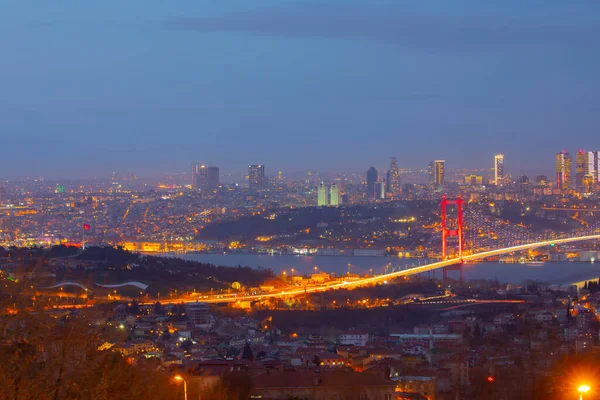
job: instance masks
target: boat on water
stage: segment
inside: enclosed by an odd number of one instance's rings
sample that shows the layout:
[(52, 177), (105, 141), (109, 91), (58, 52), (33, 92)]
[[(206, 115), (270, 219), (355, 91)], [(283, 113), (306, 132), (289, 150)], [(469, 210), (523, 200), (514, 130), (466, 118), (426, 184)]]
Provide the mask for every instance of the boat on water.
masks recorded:
[(522, 260), (518, 263), (531, 266), (539, 265), (543, 265), (546, 263), (542, 261), (530, 261)]

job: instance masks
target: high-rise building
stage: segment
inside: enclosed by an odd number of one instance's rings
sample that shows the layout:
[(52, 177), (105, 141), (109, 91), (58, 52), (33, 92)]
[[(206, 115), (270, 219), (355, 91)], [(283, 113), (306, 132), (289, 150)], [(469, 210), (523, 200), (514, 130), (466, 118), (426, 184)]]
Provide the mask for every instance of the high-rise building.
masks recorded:
[(264, 165), (249, 165), (248, 169), (249, 189), (256, 190), (261, 189), (265, 187), (265, 178)]
[(494, 182), (496, 186), (503, 186), (504, 184), (504, 155), (502, 154), (496, 154), (494, 160)]
[(369, 198), (373, 198), (376, 196), (375, 189), (375, 183), (377, 182), (378, 178), (378, 174), (377, 170), (373, 167), (370, 167), (367, 172), (367, 197)]
[(340, 204), (340, 199), (338, 186), (334, 183), (330, 186), (330, 197), (329, 195), (330, 201), (330, 205), (333, 206), (339, 206)]
[(278, 171), (278, 178), (277, 178), (279, 183), (282, 183), (283, 182), (283, 178), (282, 171)]
[(576, 188), (579, 193), (591, 193), (597, 191), (598, 187), (598, 183), (600, 180), (600, 168), (599, 151), (586, 151), (580, 150), (576, 155)]
[(388, 172), (387, 182), (388, 184), (388, 191), (394, 195), (400, 194), (401, 190), (401, 186), (400, 173), (396, 157), (392, 157), (390, 163), (390, 168)]
[(592, 175), (593, 180), (597, 183), (600, 182), (600, 151), (588, 151), (587, 153), (586, 164), (585, 175)]
[(191, 165), (191, 185), (193, 190), (198, 190), (204, 193), (212, 191), (216, 189), (219, 183), (219, 167), (209, 166), (195, 163)]
[[(197, 190), (197, 176), (199, 165), (200, 164), (193, 163), (195, 164), (191, 164), (191, 170), (190, 181), (192, 189)], [(112, 181), (114, 182), (116, 178), (115, 179), (115, 174), (113, 173)]]
[(208, 185), (208, 171), (206, 166), (204, 165), (198, 165), (197, 167), (196, 178), (195, 188), (200, 191), (205, 192)]
[(219, 167), (211, 166), (210, 165), (207, 169), (207, 185), (206, 189), (209, 191), (213, 191), (218, 188), (219, 183), (219, 179), (220, 175), (219, 171)]
[(556, 154), (556, 183), (558, 189), (567, 190), (571, 188), (572, 161), (571, 154), (565, 151)]
[(579, 193), (583, 192), (583, 182), (586, 174), (587, 160), (587, 154), (589, 153), (583, 150), (579, 150), (576, 154), (576, 172), (575, 181), (576, 189)]
[(375, 183), (375, 198), (378, 199), (385, 199), (386, 191), (386, 182), (384, 181), (379, 181)]
[(429, 176), (429, 184), (432, 189), (439, 190), (443, 188), (445, 181), (445, 172), (444, 174), (445, 166), (445, 160), (435, 160), (429, 164), (429, 170), (428, 168)]
[(321, 182), (318, 187), (318, 206), (320, 207), (329, 205), (328, 204), (328, 198), (327, 187), (323, 184), (325, 183)]

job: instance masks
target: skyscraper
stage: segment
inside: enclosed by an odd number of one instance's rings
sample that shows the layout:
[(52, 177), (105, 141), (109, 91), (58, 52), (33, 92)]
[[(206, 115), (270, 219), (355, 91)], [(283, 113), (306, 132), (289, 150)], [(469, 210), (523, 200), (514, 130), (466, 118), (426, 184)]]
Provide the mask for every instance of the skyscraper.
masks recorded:
[(600, 182), (600, 151), (586, 151), (584, 174), (585, 172), (585, 181), (584, 186), (591, 190), (586, 190), (585, 193), (597, 192), (600, 188), (599, 184)]
[(439, 190), (443, 188), (445, 181), (445, 175), (444, 171), (445, 167), (445, 160), (435, 160), (429, 164), (429, 170), (428, 168), (429, 176), (429, 184), (432, 189)]
[(390, 168), (388, 172), (388, 191), (395, 195), (400, 194), (401, 190), (400, 172), (398, 166), (396, 157), (392, 157), (390, 163)]
[(556, 176), (557, 188), (564, 190), (570, 189), (571, 185), (572, 163), (572, 159), (571, 154), (565, 151), (556, 154)]
[[(191, 164), (191, 174), (190, 181), (192, 189), (196, 190), (198, 189), (197, 184), (197, 176), (199, 165), (200, 164), (193, 163), (195, 164)], [(112, 177), (113, 182), (116, 180), (114, 172), (113, 174), (113, 179)]]
[(375, 198), (378, 199), (385, 199), (386, 187), (386, 182), (384, 181), (379, 181), (375, 183)]
[(377, 182), (378, 178), (378, 174), (377, 170), (373, 167), (370, 167), (367, 172), (367, 197), (370, 198), (374, 198), (375, 196), (375, 183)]
[(496, 186), (503, 186), (504, 184), (504, 155), (502, 154), (496, 154), (494, 160), (494, 182)]
[(195, 188), (200, 191), (204, 193), (207, 189), (208, 185), (208, 170), (206, 166), (204, 165), (198, 165), (197, 167)]
[(328, 204), (328, 200), (327, 187), (325, 186), (323, 182), (321, 182), (318, 187), (318, 206), (320, 207), (329, 205)]
[(338, 186), (334, 183), (330, 186), (330, 205), (333, 206), (339, 206), (340, 204), (340, 199)]
[(216, 189), (219, 183), (219, 167), (209, 166), (195, 163), (191, 165), (191, 183), (192, 189), (202, 191), (200, 192), (206, 193), (212, 191)]
[(249, 189), (256, 190), (264, 188), (265, 184), (265, 180), (264, 165), (251, 165), (248, 167)]
[(588, 156), (588, 152), (583, 150), (579, 150), (576, 154), (576, 177), (575, 183), (577, 192), (581, 193), (583, 192), (584, 180), (587, 171), (585, 170), (588, 168), (588, 164), (587, 160)]
[(206, 190), (211, 191), (213, 191), (218, 187), (219, 183), (219, 167), (211, 166), (210, 165), (207, 169), (207, 185)]

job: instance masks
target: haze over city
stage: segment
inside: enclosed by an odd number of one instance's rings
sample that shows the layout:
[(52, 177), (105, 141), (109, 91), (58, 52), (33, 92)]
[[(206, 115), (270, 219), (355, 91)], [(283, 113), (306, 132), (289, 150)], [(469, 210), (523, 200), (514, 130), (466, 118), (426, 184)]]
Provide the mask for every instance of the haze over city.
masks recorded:
[(4, 33), (0, 82), (6, 95), (0, 100), (2, 144), (11, 150), (0, 159), (0, 180), (32, 176), (63, 178), (107, 177), (113, 171), (133, 171), (142, 176), (185, 171), (194, 160), (212, 161), (227, 173), (238, 173), (254, 162), (269, 165), (275, 170), (363, 171), (363, 165), (385, 166), (390, 155), (398, 156), (401, 168), (425, 168), (430, 159), (442, 158), (455, 168), (490, 168), (489, 157), (504, 152), (515, 170), (549, 174), (554, 166), (548, 154), (564, 149), (573, 151), (593, 145), (599, 123), (597, 66), (600, 57), (595, 38), (600, 36), (600, 4), (592, 1), (456, 1), (282, 1), (175, 2), (110, 0), (91, 3), (34, 2), (20, 1), (5, 5), (0, 18)]
[(42, 2), (24, 0), (4, 4), (0, 18), (0, 318), (0, 399), (112, 400), (600, 400), (600, 79), (600, 2), (591, 0), (370, 0), (286, 0)]

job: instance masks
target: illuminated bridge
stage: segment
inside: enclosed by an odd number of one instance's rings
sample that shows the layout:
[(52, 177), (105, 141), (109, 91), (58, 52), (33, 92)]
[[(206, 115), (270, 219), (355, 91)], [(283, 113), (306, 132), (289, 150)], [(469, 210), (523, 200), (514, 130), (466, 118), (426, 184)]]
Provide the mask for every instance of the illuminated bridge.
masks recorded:
[[(462, 264), (460, 257), (452, 259), (436, 262), (421, 266), (370, 277), (363, 278), (356, 280), (339, 282), (318, 286), (303, 288), (295, 288), (290, 290), (274, 293), (270, 293), (258, 295), (231, 295), (213, 296), (198, 301), (209, 303), (229, 303), (239, 301), (251, 301), (264, 300), (270, 298), (274, 298), (299, 296), (308, 293), (315, 293), (338, 289), (346, 289), (369, 285), (377, 284), (386, 282), (395, 278), (413, 275), (436, 270), (451, 266)], [(495, 256), (547, 246), (558, 244), (564, 244), (581, 241), (596, 240), (600, 240), (600, 234), (594, 234), (585, 236), (557, 239), (526, 244), (482, 252), (475, 254), (463, 256), (462, 261), (473, 261)]]
[[(146, 290), (149, 286), (145, 284), (137, 281), (129, 281), (124, 283), (116, 284), (105, 284), (107, 285), (95, 283), (96, 286), (108, 289), (123, 288), (121, 287), (131, 286), (136, 287), (142, 290)], [(88, 288), (80, 282), (72, 281), (64, 281), (55, 284), (51, 286), (40, 288), (41, 289), (53, 289), (65, 287), (72, 286), (78, 287), (86, 291), (91, 291), (93, 290)]]

